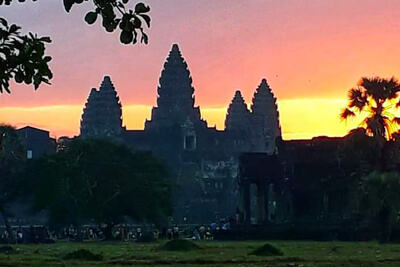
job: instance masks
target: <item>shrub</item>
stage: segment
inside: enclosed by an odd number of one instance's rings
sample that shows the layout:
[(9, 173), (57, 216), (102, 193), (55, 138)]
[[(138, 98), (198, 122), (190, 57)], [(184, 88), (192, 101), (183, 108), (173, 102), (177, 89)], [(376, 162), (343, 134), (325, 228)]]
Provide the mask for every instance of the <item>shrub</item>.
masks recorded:
[(103, 255), (101, 254), (95, 254), (90, 251), (86, 249), (78, 249), (65, 255), (63, 259), (66, 260), (73, 260), (71, 259), (78, 260), (97, 261), (102, 261), (103, 259)]
[(278, 248), (268, 243), (267, 243), (262, 246), (258, 248), (257, 248), (250, 253), (250, 255), (265, 256), (282, 256), (283, 254), (283, 252)]
[(172, 240), (166, 243), (162, 246), (161, 246), (156, 250), (167, 251), (189, 251), (201, 249), (198, 245), (190, 241), (186, 240), (181, 240), (177, 239), (179, 240)]

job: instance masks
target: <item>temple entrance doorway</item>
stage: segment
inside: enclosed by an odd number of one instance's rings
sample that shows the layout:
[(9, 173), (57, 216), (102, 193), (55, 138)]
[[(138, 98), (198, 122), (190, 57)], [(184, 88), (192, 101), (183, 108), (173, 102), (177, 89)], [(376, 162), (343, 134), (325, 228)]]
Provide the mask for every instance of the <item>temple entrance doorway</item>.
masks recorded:
[(239, 212), (241, 216), (241, 221), (245, 224), (265, 224), (275, 221), (277, 203), (275, 195), (275, 190), (282, 178), (282, 171), (276, 154), (271, 156), (265, 153), (244, 153), (240, 155), (239, 162), (239, 175), (238, 179), (240, 192), (239, 208)]

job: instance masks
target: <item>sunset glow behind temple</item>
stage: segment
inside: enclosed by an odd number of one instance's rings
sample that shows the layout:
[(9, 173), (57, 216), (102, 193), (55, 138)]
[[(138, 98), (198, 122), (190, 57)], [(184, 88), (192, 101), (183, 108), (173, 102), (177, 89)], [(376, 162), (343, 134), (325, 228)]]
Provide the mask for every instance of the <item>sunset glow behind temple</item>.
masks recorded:
[(99, 86), (103, 76), (110, 75), (123, 104), (123, 121), (128, 129), (142, 129), (146, 118), (150, 118), (150, 110), (155, 104), (158, 81), (163, 64), (173, 43), (178, 43), (189, 66), (195, 88), (196, 104), (201, 107), (201, 114), (210, 127), (216, 125), (218, 129), (223, 129), (226, 110), (236, 90), (240, 89), (247, 103), (251, 103), (253, 93), (262, 78), (266, 78), (278, 100), (283, 139), (302, 139), (320, 135), (343, 136), (351, 129), (359, 125), (359, 120), (341, 122), (338, 115), (346, 103), (347, 90), (356, 85), (360, 77), (378, 75), (382, 77), (399, 76), (400, 64), (400, 22), (400, 3), (396, 0), (327, 0), (265, 0), (243, 1), (220, 0), (188, 1), (182, 0), (170, 1), (154, 0), (144, 1), (151, 6), (152, 27), (148, 30), (150, 45), (125, 46), (119, 43), (118, 34), (106, 34), (98, 21), (94, 26), (87, 26), (83, 19), (91, 4), (77, 5), (70, 14), (64, 13), (61, 0), (19, 4), (0, 8), (0, 16), (22, 26), (24, 31), (31, 31), (43, 36), (51, 36), (53, 42), (48, 47), (48, 52), (53, 58), (50, 66), (54, 74), (51, 86), (43, 85), (35, 92), (32, 87), (12, 84), (12, 95), (0, 95), (0, 122), (20, 126), (31, 125), (51, 131), (52, 136), (77, 135), (83, 107), (91, 88)]
[[(294, 100), (283, 100), (278, 102), (284, 139), (307, 139), (317, 135), (336, 136), (341, 136), (346, 134), (349, 130), (358, 126), (359, 122), (356, 120), (345, 122), (340, 121), (338, 116), (337, 107), (345, 104), (346, 100), (334, 99), (298, 99)], [(70, 105), (68, 106), (51, 106), (24, 108), (0, 108), (0, 115), (2, 122), (13, 124), (19, 127), (29, 125), (52, 130), (52, 136), (59, 137), (65, 135), (73, 136), (79, 134), (79, 122), (82, 111), (82, 106), (76, 105)], [(128, 129), (143, 129), (145, 119), (150, 119), (151, 106), (137, 105), (125, 105), (123, 108), (123, 120)], [(226, 107), (213, 106), (215, 107), (205, 107), (201, 109), (203, 118), (206, 119), (210, 127), (216, 126), (221, 131), (224, 127), (224, 121), (226, 113)]]

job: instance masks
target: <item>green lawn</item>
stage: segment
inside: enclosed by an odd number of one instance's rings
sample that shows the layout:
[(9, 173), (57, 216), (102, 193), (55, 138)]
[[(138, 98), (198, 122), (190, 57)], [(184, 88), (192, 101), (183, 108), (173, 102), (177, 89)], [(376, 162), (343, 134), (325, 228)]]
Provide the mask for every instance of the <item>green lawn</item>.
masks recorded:
[[(227, 242), (204, 241), (196, 243), (204, 249), (187, 252), (168, 252), (155, 250), (161, 243), (147, 244), (134, 244), (126, 242), (96, 243), (76, 243), (60, 242), (53, 245), (19, 245), (13, 246), (15, 253), (7, 255), (0, 252), (0, 266), (130, 266), (249, 266), (354, 266), (400, 266), (400, 244), (389, 244), (383, 245), (371, 242), (362, 243), (348, 242), (304, 242), (270, 241), (269, 243), (279, 248), (284, 252), (284, 256), (266, 257), (248, 255), (252, 250), (266, 243), (261, 241), (247, 242)], [(66, 254), (81, 248), (87, 249), (94, 253), (103, 253), (103, 261), (90, 261), (68, 260), (63, 259)]]

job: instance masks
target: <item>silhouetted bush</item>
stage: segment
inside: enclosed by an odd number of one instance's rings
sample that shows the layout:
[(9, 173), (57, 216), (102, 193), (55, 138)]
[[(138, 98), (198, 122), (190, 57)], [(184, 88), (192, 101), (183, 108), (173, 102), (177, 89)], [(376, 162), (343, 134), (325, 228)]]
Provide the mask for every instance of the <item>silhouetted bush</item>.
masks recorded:
[(103, 255), (101, 254), (95, 254), (90, 251), (86, 249), (79, 249), (75, 251), (69, 253), (62, 258), (65, 260), (73, 260), (71, 259), (78, 260), (97, 261), (102, 261), (103, 259)]
[(268, 243), (267, 243), (262, 246), (254, 250), (250, 253), (250, 255), (265, 256), (282, 256), (283, 254), (283, 252), (278, 248)]
[(8, 254), (12, 254), (16, 252), (15, 251), (11, 246), (1, 246), (0, 249), (0, 253)]
[(202, 249), (198, 245), (190, 241), (186, 240), (181, 240), (177, 239), (179, 240), (173, 240), (168, 242), (162, 246), (161, 246), (156, 250), (167, 251), (189, 251)]

